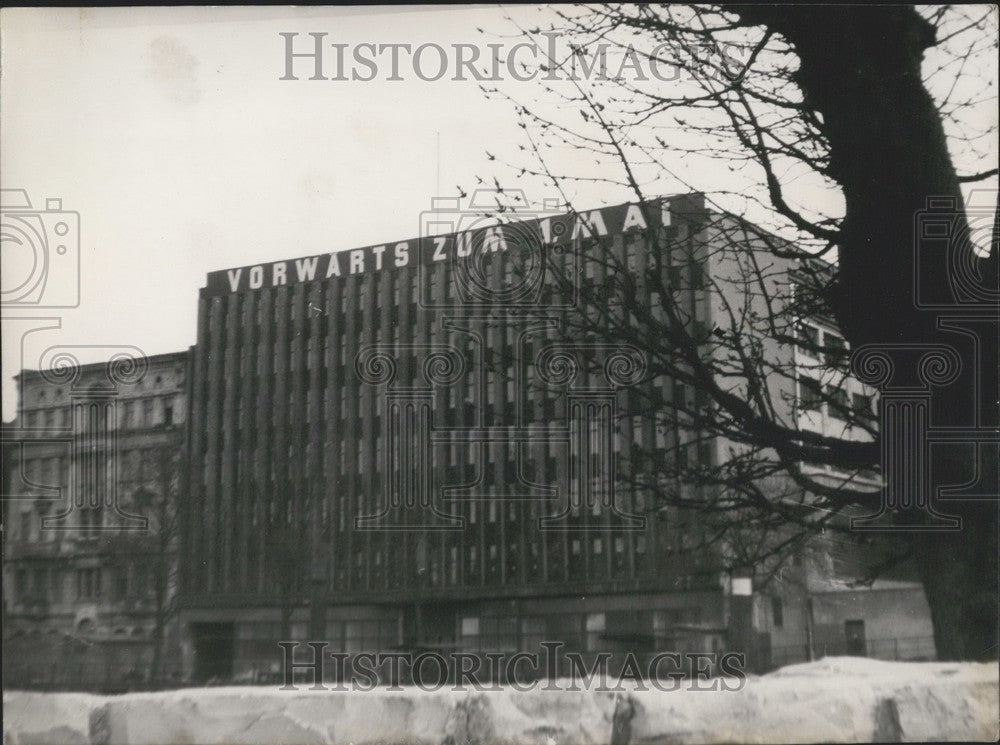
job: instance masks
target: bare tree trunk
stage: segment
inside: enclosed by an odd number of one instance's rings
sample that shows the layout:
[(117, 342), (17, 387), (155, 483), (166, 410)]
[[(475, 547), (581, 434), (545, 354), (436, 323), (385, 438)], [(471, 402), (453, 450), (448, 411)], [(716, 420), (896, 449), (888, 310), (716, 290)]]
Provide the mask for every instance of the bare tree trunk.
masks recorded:
[[(842, 185), (846, 203), (839, 254), (839, 280), (830, 300), (844, 334), (852, 344), (937, 343), (956, 347), (965, 361), (956, 382), (934, 389), (933, 416), (937, 424), (967, 427), (975, 424), (977, 407), (981, 426), (997, 426), (995, 398), (975, 400), (978, 374), (972, 347), (962, 336), (938, 329), (939, 312), (919, 309), (914, 288), (920, 237), (915, 234), (915, 214), (927, 208), (928, 197), (946, 198), (940, 215), (951, 218), (959, 237), (966, 225), (962, 195), (938, 110), (922, 82), (921, 63), (924, 51), (935, 43), (933, 28), (909, 6), (883, 6), (859, 9), (832, 6), (803, 8), (764, 5), (738, 8), (745, 20), (763, 24), (788, 38), (801, 60), (797, 78), (807, 106), (822, 114), (822, 131), (829, 139), (831, 176)], [(963, 515), (962, 532), (911, 534), (932, 615), (939, 659), (996, 656), (997, 580), (997, 506), (996, 502), (938, 504), (942, 512)], [(966, 482), (975, 471), (975, 447), (964, 447), (949, 456), (949, 462), (931, 471), (931, 494), (942, 486)], [(957, 245), (971, 265), (977, 265), (986, 283), (995, 282), (996, 260), (975, 260), (971, 245)], [(926, 292), (949, 293), (950, 274), (921, 272), (920, 279)]]

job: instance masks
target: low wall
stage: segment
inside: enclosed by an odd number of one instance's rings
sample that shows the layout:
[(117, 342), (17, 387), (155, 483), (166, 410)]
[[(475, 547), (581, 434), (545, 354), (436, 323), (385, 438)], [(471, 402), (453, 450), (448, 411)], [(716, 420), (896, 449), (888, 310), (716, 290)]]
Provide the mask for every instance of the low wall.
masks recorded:
[[(592, 743), (741, 743), (998, 740), (999, 727), (997, 664), (895, 663), (856, 658), (827, 658), (747, 679), (739, 690), (694, 690), (692, 681), (679, 682), (677, 690), (663, 691), (629, 682), (628, 690), (535, 690), (459, 691), (444, 689), (434, 692), (417, 689), (358, 691), (284, 691), (264, 687), (212, 688), (107, 696), (6, 691), (4, 698), (5, 745), (96, 745), (188, 743), (252, 744), (405, 743), (447, 745), (514, 743), (549, 745)], [(736, 678), (697, 682), (698, 687), (735, 687)]]

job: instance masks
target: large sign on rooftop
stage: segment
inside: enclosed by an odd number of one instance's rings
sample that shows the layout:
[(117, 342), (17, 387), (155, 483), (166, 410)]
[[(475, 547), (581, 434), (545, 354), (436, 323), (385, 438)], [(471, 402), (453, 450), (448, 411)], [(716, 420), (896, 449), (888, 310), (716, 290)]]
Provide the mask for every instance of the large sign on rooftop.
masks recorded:
[(481, 209), (458, 209), (458, 200), (435, 200), (434, 208), (421, 215), (419, 238), (212, 272), (208, 274), (204, 295), (215, 296), (343, 277), (417, 265), (462, 260), (482, 252), (538, 251), (550, 246), (564, 245), (575, 241), (671, 226), (682, 203), (687, 211), (701, 208), (700, 202), (688, 195), (639, 204), (626, 204), (579, 212), (521, 211), (491, 214)]

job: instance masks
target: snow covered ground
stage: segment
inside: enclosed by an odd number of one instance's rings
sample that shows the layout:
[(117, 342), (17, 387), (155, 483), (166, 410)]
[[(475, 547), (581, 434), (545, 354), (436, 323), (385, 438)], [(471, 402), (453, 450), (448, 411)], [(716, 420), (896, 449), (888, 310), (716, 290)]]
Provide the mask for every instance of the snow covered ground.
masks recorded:
[(626, 692), (576, 690), (424, 691), (418, 689), (341, 692), (248, 687), (194, 689), (106, 696), (4, 692), (4, 737), (6, 745), (95, 745), (185, 743), (262, 743), (433, 743), (443, 745), (510, 743), (557, 745), (564, 743), (743, 743), (996, 740), (1000, 734), (999, 670), (997, 664), (898, 663), (856, 658), (828, 658), (821, 661), (787, 667), (763, 677), (750, 677), (739, 691), (642, 690), (636, 685)]

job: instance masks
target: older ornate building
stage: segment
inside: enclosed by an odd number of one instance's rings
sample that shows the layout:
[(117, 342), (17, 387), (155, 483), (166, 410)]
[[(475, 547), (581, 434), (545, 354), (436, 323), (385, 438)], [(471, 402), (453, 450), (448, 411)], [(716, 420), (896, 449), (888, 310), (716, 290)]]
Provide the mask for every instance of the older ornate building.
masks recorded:
[(177, 498), (181, 480), (188, 354), (184, 352), (145, 357), (129, 352), (106, 363), (79, 365), (71, 347), (55, 349), (48, 368), (19, 373), (19, 417), (4, 429), (4, 685), (115, 689), (176, 675), (176, 625), (172, 619), (175, 589)]

